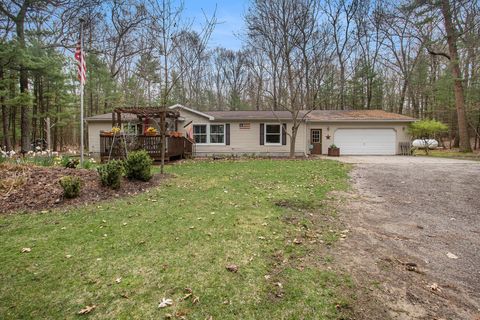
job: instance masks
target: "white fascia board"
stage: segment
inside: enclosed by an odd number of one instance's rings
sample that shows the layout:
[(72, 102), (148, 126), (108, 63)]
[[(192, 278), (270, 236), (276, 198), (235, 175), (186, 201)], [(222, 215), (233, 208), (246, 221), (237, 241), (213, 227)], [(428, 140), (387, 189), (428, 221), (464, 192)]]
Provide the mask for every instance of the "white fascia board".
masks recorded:
[(169, 107), (169, 109), (175, 109), (179, 108), (193, 113), (204, 117), (212, 121), (215, 119), (213, 116), (207, 114), (190, 108), (184, 106), (180, 104), (176, 104), (174, 105)]

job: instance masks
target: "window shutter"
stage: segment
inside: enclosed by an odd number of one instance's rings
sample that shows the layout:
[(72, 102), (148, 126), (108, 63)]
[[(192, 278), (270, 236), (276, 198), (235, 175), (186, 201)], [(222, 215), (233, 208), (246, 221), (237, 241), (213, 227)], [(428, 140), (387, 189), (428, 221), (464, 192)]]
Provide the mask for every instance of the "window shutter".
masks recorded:
[(264, 145), (264, 123), (260, 123), (260, 145)]
[(282, 145), (286, 145), (287, 143), (286, 134), (287, 124), (285, 123), (282, 124), (281, 139)]
[(226, 145), (230, 145), (230, 125), (228, 122), (225, 126), (225, 141)]

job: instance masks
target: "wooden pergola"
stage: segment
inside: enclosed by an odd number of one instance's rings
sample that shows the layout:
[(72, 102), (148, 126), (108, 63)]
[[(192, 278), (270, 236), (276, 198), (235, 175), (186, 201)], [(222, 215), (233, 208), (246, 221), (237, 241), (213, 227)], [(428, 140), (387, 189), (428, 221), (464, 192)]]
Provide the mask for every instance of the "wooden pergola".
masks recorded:
[(121, 117), (122, 113), (135, 114), (140, 120), (149, 119), (153, 119), (158, 118), (161, 132), (165, 134), (165, 129), (166, 119), (173, 119), (175, 122), (175, 131), (178, 127), (177, 121), (180, 115), (179, 111), (175, 110), (171, 110), (160, 107), (141, 107), (143, 108), (135, 107), (124, 107), (122, 108), (115, 108), (112, 113), (112, 127), (121, 127)]
[[(167, 129), (166, 125), (167, 119), (173, 120), (175, 125), (175, 131), (178, 130), (178, 119), (180, 115), (179, 111), (156, 107), (137, 108), (123, 107), (121, 108), (115, 108), (112, 113), (112, 127), (117, 127), (121, 128), (122, 120), (122, 114), (132, 114), (137, 116), (140, 121), (147, 119), (158, 119), (157, 123), (160, 127), (159, 134), (151, 135), (140, 133), (135, 136), (135, 143), (134, 149), (143, 149), (155, 160), (167, 161), (174, 159), (189, 157), (193, 155), (193, 141), (185, 137), (179, 136), (167, 136)], [(100, 145), (102, 161), (112, 159), (121, 159), (126, 158), (128, 150), (126, 141), (127, 137), (125, 134), (116, 134), (100, 133)]]

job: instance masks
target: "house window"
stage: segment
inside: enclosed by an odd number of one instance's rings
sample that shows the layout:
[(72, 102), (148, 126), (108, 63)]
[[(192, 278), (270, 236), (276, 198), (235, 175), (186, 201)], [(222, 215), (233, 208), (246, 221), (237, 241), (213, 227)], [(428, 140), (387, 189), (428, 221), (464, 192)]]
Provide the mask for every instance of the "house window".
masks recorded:
[(122, 125), (122, 129), (126, 134), (130, 134), (134, 135), (137, 134), (137, 125), (133, 123), (127, 122), (129, 123), (123, 123)]
[(206, 144), (207, 142), (207, 125), (193, 125), (193, 131), (194, 139), (195, 143), (202, 144)]
[(280, 144), (281, 142), (281, 125), (279, 124), (266, 124), (265, 127), (265, 144)]
[(315, 143), (320, 143), (320, 130), (312, 130), (312, 141), (310, 142)]
[(225, 124), (194, 124), (193, 127), (193, 132), (195, 143), (200, 144), (225, 144)]
[(225, 140), (225, 127), (223, 124), (219, 125), (212, 125), (214, 124), (210, 125), (210, 142), (208, 143), (218, 143), (223, 144)]

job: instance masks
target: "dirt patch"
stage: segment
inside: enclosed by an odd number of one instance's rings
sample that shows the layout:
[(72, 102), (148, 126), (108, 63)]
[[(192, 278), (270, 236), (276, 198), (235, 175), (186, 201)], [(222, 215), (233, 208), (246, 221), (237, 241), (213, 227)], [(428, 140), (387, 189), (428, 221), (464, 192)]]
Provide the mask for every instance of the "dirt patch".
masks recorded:
[[(43, 167), (20, 165), (2, 164), (0, 167), (0, 213), (28, 212), (39, 211), (62, 207), (89, 203), (127, 195), (134, 195), (154, 186), (159, 184), (163, 177), (160, 175), (155, 175), (149, 182), (133, 181), (123, 179), (120, 190), (114, 190), (102, 186), (97, 172), (93, 170), (64, 168), (58, 167)], [(73, 199), (63, 199), (63, 190), (59, 183), (60, 178), (69, 175), (79, 177), (82, 181), (80, 196)]]
[(352, 274), (357, 285), (357, 302), (355, 308), (356, 319), (457, 319), (478, 320), (480, 316), (480, 274), (478, 268), (480, 264), (480, 255), (478, 251), (480, 240), (478, 236), (480, 221), (478, 210), (480, 206), (479, 192), (480, 166), (469, 164), (361, 164), (356, 166), (352, 172), (354, 187), (351, 193), (343, 195), (345, 201), (340, 207), (340, 217), (351, 231), (335, 252), (335, 259), (339, 267)]

